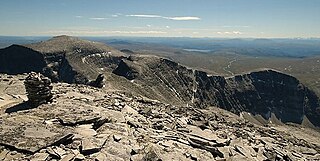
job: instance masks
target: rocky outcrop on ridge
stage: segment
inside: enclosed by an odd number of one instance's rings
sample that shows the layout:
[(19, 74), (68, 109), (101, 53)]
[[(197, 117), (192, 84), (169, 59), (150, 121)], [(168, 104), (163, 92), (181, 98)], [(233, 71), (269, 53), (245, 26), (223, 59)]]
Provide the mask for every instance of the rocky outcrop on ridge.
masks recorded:
[[(1, 124), (0, 131), (0, 160), (62, 160), (66, 161), (77, 160), (131, 160), (135, 161), (146, 160), (231, 160), (314, 160), (320, 159), (320, 150), (319, 133), (313, 130), (302, 128), (298, 125), (278, 125), (270, 124), (263, 126), (256, 125), (230, 112), (215, 107), (199, 108), (177, 106), (123, 92), (108, 92), (102, 89), (83, 85), (77, 85), (62, 83), (53, 83), (54, 100), (50, 103), (41, 105), (36, 108), (18, 111), (9, 114), (3, 113), (4, 109), (11, 108), (16, 104), (1, 106), (0, 120)], [(0, 75), (0, 87), (8, 87), (0, 90), (2, 98), (0, 103), (8, 101), (22, 101), (24, 88), (23, 82), (27, 75), (10, 76), (6, 75)], [(22, 94), (17, 96), (10, 93)]]
[(103, 74), (99, 74), (97, 78), (96, 79), (96, 80), (89, 82), (88, 86), (89, 85), (95, 87), (102, 88), (104, 85), (104, 78)]

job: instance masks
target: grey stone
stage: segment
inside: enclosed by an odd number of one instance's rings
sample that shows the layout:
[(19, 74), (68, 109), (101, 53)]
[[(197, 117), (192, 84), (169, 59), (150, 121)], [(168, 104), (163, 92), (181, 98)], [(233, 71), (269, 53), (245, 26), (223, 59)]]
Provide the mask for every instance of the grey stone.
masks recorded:
[(85, 156), (82, 154), (77, 154), (74, 158), (75, 161), (78, 161), (85, 160)]
[(117, 135), (113, 135), (113, 137), (114, 141), (119, 142), (121, 140), (121, 136)]
[(85, 155), (86, 155), (98, 152), (100, 151), (101, 147), (100, 147), (94, 143), (92, 142), (93, 141), (86, 138), (84, 138), (81, 142), (81, 153)]
[(62, 157), (63, 158), (59, 161), (69, 161), (74, 160), (72, 159), (76, 156), (75, 155), (71, 153), (69, 154), (68, 154)]

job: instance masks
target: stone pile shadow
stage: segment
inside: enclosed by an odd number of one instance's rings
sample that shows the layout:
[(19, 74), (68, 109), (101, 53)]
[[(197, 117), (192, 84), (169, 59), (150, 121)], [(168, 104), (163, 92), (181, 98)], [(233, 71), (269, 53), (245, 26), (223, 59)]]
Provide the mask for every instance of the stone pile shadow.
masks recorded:
[(18, 104), (6, 109), (5, 112), (6, 113), (10, 113), (8, 114), (16, 112), (21, 111), (27, 110), (35, 108), (36, 107), (31, 106), (29, 102), (27, 101), (25, 102), (21, 102), (23, 103)]

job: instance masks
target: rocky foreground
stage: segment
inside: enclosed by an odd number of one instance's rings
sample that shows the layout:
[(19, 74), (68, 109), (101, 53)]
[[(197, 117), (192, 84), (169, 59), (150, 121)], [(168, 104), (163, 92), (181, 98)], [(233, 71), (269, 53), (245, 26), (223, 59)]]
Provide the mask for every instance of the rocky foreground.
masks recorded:
[[(62, 83), (53, 83), (53, 101), (33, 108), (26, 102), (27, 98), (25, 88), (23, 83), (27, 75), (10, 76), (6, 75), (0, 75), (0, 160), (31, 160), (35, 161), (46, 160), (95, 160), (99, 161), (108, 160), (130, 160), (134, 161), (143, 160), (267, 160), (320, 160), (320, 135), (317, 131), (294, 124), (286, 125), (265, 124), (263, 127), (227, 111), (214, 107), (210, 107), (203, 109), (175, 106), (128, 93), (116, 91), (109, 91), (84, 85), (78, 85)], [(250, 114), (243, 113), (240, 115), (250, 119)]]

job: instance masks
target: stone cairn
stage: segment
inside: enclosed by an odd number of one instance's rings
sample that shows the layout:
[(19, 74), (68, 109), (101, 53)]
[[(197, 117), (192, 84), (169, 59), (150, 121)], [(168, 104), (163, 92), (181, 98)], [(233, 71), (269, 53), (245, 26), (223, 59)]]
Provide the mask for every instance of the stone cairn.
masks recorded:
[(48, 78), (39, 73), (31, 72), (27, 77), (25, 80), (24, 84), (26, 89), (28, 99), (30, 104), (35, 107), (40, 105), (41, 104), (45, 103), (53, 101), (52, 100), (53, 95), (51, 92), (52, 88), (51, 84), (51, 80)]

